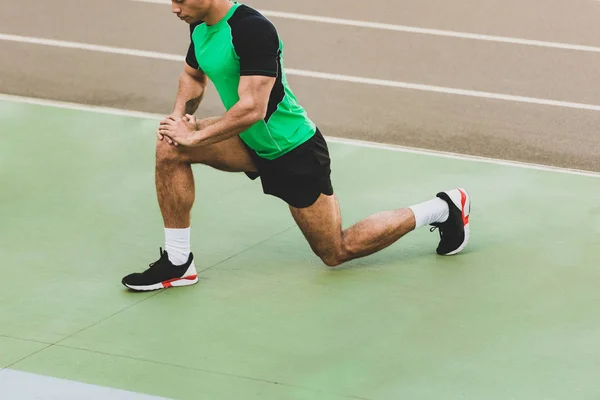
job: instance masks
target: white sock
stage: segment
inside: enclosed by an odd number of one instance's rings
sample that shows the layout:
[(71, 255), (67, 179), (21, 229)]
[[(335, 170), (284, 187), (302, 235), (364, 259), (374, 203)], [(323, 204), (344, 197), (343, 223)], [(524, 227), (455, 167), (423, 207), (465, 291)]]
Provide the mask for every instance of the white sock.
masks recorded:
[(443, 200), (439, 198), (436, 198), (423, 203), (409, 207), (414, 212), (416, 223), (416, 229), (438, 222), (445, 222), (449, 216), (449, 208), (447, 203)]
[(167, 251), (169, 260), (173, 265), (182, 265), (186, 263), (189, 257), (191, 251), (190, 240), (190, 227), (183, 229), (173, 229), (165, 228), (165, 250)]

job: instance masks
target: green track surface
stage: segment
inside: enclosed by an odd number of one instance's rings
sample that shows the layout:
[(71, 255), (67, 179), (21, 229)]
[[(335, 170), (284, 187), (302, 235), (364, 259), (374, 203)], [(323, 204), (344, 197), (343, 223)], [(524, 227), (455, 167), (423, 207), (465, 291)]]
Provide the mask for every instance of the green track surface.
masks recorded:
[(472, 195), (471, 242), (464, 253), (453, 257), (436, 256), (437, 234), (424, 229), (412, 233), (384, 251), (330, 271), (311, 252), (282, 201), (262, 194), (260, 185), (241, 174), (229, 174), (194, 165), (197, 195), (192, 217), (192, 245), (201, 279), (196, 286), (143, 294), (128, 292), (119, 281), (128, 273), (142, 270), (158, 257), (158, 247), (163, 245), (163, 229), (154, 189), (154, 120), (12, 103), (0, 102), (3, 141), (0, 147), (0, 271), (0, 367), (175, 399), (489, 399), (591, 399), (600, 397), (600, 312), (600, 267), (600, 181), (595, 178), (331, 143), (334, 188), (339, 196), (345, 227), (376, 211), (408, 206), (434, 197), (438, 191), (462, 186)]

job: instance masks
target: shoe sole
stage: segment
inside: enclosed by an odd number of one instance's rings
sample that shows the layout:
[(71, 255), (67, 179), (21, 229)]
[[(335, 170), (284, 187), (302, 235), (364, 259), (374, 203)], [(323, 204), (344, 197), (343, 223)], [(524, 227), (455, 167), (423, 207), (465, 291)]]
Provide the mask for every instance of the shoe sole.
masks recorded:
[[(463, 214), (463, 221), (470, 216), (471, 206), (471, 201), (469, 193), (463, 188), (458, 188), (459, 192), (465, 196), (465, 204), (460, 204), (461, 210)], [(442, 255), (449, 256), (457, 254), (463, 250), (467, 245), (469, 241), (470, 233), (470, 221), (464, 227), (465, 238), (462, 244), (455, 250), (448, 253)]]
[(451, 256), (457, 254), (463, 250), (467, 245), (469, 241), (469, 237), (470, 233), (469, 224), (466, 224), (464, 228), (465, 235), (465, 239), (461, 245), (455, 250), (451, 252), (442, 255), (445, 256)]
[(141, 286), (130, 285), (125, 283), (125, 286), (132, 290), (139, 291), (150, 291), (162, 289), (172, 287), (179, 287), (192, 285), (198, 282), (198, 275), (192, 275), (187, 277), (177, 278), (170, 280), (165, 281), (155, 284), (151, 285)]

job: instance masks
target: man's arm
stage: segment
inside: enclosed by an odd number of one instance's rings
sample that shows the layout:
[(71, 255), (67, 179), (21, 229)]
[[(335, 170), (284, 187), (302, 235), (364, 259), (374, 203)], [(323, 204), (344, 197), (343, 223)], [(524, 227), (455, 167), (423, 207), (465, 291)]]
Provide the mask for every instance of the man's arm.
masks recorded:
[(263, 76), (242, 76), (238, 87), (239, 101), (219, 119), (199, 131), (194, 117), (190, 116), (190, 122), (186, 119), (178, 120), (169, 119), (161, 122), (159, 133), (168, 137), (178, 144), (191, 147), (204, 146), (220, 142), (240, 134), (259, 121), (265, 118), (271, 91), (275, 82), (275, 78)]
[[(179, 80), (179, 85), (174, 107), (173, 112), (161, 122), (161, 124), (167, 120), (178, 120), (187, 114), (193, 114), (197, 109), (204, 96), (204, 92), (207, 84), (207, 77), (203, 71), (192, 67), (186, 62), (184, 65), (184, 69), (181, 74)], [(170, 144), (176, 144), (169, 138), (160, 133), (160, 126), (156, 134), (159, 140), (165, 140)]]
[(266, 115), (270, 95), (276, 78), (261, 76), (241, 76), (238, 90), (239, 100), (219, 121), (195, 133), (196, 139), (193, 146), (204, 146), (226, 140), (243, 132), (259, 121), (263, 120)]
[(179, 78), (179, 85), (172, 116), (182, 117), (187, 114), (194, 114), (198, 108), (204, 96), (205, 89), (207, 84), (207, 77), (203, 71), (193, 68), (186, 63), (184, 69)]

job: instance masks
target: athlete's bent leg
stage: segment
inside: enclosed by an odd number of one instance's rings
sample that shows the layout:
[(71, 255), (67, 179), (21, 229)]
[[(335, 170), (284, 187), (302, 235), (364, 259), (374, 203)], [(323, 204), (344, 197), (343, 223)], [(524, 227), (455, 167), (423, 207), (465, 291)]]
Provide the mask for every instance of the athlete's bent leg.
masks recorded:
[(190, 214), (194, 201), (195, 190), (191, 164), (200, 163), (225, 171), (234, 172), (256, 172), (256, 168), (240, 138), (236, 137), (206, 147), (188, 148), (169, 144), (168, 140), (157, 140), (156, 151), (156, 166), (155, 170), (157, 195), (165, 226), (165, 252), (161, 250), (160, 259), (143, 272), (130, 274), (123, 278), (122, 283), (130, 289), (141, 291), (161, 289), (169, 287), (193, 285), (199, 281), (190, 244)]
[(223, 171), (232, 172), (256, 172), (256, 167), (247, 150), (238, 136), (209, 146), (199, 147), (184, 147), (171, 145), (165, 141), (157, 140), (155, 178), (158, 201), (166, 228), (185, 228), (190, 226), (190, 212), (194, 202), (195, 190), (191, 164), (198, 163), (204, 164)]
[(381, 250), (387, 247), (415, 228), (415, 217), (411, 209), (401, 209), (376, 213), (343, 231), (338, 200), (335, 194), (330, 196), (322, 194), (314, 204), (306, 208), (295, 208), (290, 206), (291, 213), (315, 254), (328, 266), (336, 266), (353, 259), (366, 256)]

